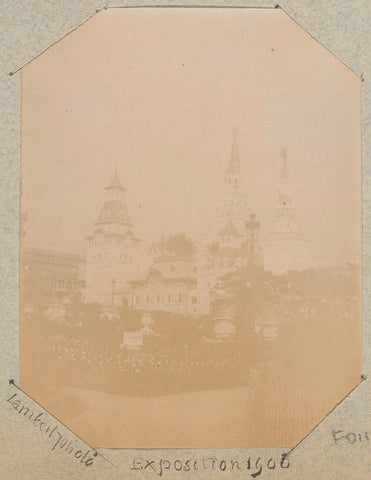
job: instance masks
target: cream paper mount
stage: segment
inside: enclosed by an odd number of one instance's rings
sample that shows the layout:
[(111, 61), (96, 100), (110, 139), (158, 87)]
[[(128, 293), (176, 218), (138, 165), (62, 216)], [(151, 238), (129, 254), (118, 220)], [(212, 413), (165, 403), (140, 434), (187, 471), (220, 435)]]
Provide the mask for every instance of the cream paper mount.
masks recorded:
[[(216, 470), (234, 476), (244, 469), (251, 475), (292, 475), (306, 465), (300, 458), (322, 441), (326, 452), (344, 459), (368, 447), (367, 428), (346, 425), (347, 411), (368, 384), (361, 381), (361, 132), (360, 123), (361, 79), (299, 26), (282, 8), (188, 8), (105, 9), (22, 68), (22, 171), (20, 277), (20, 378), (10, 384), (5, 409), (21, 429), (29, 430), (25, 417), (41, 434), (41, 424), (27, 414), (37, 409), (50, 420), (56, 418), (89, 447), (84, 454), (67, 443), (68, 435), (43, 421), (54, 460), (60, 451), (76, 459), (72, 469), (90, 466), (89, 473), (113, 467), (118, 472), (177, 475), (202, 465), (202, 476)], [(168, 451), (138, 455), (122, 448), (232, 448), (227, 456)], [(333, 419), (339, 409), (343, 416), (343, 424)], [(346, 397), (335, 413), (323, 418)]]

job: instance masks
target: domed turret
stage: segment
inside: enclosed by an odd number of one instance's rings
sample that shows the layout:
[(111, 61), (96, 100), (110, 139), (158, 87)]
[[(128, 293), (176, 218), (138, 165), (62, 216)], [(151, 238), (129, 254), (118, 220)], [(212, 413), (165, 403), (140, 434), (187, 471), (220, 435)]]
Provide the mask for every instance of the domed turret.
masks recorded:
[(103, 226), (106, 224), (119, 223), (131, 226), (128, 210), (124, 199), (124, 195), (126, 190), (118, 177), (117, 171), (115, 171), (112, 180), (106, 188), (105, 186), (106, 196), (106, 200), (102, 208), (97, 221), (96, 224)]

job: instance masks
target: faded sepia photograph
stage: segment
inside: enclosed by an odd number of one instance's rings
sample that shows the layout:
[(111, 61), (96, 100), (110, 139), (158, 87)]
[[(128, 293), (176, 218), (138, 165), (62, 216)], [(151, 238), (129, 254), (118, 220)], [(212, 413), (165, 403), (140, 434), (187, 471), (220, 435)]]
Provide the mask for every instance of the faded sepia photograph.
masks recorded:
[(162, 447), (206, 448), (296, 446), (361, 380), (361, 79), (280, 9), (228, 8), (115, 8), (101, 11), (28, 64), (22, 69), (22, 154), (20, 280), (20, 356), (22, 389), (93, 447), (137, 448)]

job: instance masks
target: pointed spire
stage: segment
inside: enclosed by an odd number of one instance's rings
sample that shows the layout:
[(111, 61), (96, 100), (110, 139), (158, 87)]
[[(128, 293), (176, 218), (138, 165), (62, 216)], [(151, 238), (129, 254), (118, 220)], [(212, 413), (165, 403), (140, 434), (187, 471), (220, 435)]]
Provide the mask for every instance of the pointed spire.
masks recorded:
[(283, 156), (283, 161), (280, 176), (280, 181), (286, 180), (290, 179), (289, 169), (288, 168), (286, 158), (286, 147), (284, 147), (281, 153), (282, 158)]
[(233, 143), (231, 152), (228, 165), (227, 172), (228, 173), (239, 173), (240, 171), (239, 151), (238, 150), (237, 139), (236, 130), (234, 130), (233, 135)]
[(113, 177), (110, 183), (107, 187), (105, 187), (106, 190), (111, 189), (127, 190), (123, 187), (123, 186), (118, 176), (118, 174), (117, 169), (115, 169)]

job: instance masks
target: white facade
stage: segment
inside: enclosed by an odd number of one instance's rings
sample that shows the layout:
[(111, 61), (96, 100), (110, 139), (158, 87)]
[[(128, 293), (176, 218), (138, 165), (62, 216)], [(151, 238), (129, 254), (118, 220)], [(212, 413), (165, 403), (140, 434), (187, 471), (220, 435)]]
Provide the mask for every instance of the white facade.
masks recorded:
[(274, 232), (267, 237), (264, 242), (264, 266), (265, 270), (279, 275), (289, 271), (297, 271), (304, 270), (308, 265), (308, 247), (306, 238), (299, 232), (295, 218), (293, 207), (293, 197), (290, 176), (286, 160), (286, 155), (284, 152), (283, 157), (283, 163), (279, 180), (278, 198), (277, 202), (275, 227)]
[[(211, 292), (219, 278), (241, 266), (246, 265), (249, 260), (249, 249), (252, 242), (245, 224), (250, 218), (250, 206), (242, 171), (236, 138), (234, 138), (232, 149), (225, 173), (224, 180), (224, 189), (219, 214), (214, 218), (211, 226), (212, 234), (204, 238), (200, 247), (198, 284), (200, 308), (204, 313), (209, 313)], [(259, 241), (254, 245), (255, 257), (256, 262), (260, 247)]]
[(134, 236), (134, 228), (131, 222), (124, 199), (125, 191), (115, 171), (114, 177), (106, 189), (106, 199), (100, 213), (93, 234), (87, 240), (86, 286), (85, 291), (85, 302), (119, 306), (128, 301), (130, 289), (127, 282), (133, 278), (139, 270), (143, 269), (146, 257), (142, 251), (140, 240)]
[(131, 281), (131, 297), (130, 306), (136, 310), (158, 310), (176, 313), (184, 315), (203, 313), (200, 310), (197, 283), (197, 267), (194, 261), (189, 259), (175, 258), (165, 258), (153, 263), (146, 271), (141, 278)]
[[(246, 236), (245, 224), (249, 214), (249, 201), (241, 166), (236, 138), (234, 138), (230, 156), (225, 173), (222, 197), (218, 215), (214, 219), (212, 229), (217, 241), (231, 241), (238, 240), (239, 244), (243, 241), (238, 235), (234, 235), (234, 240), (232, 238), (233, 235), (220, 235), (220, 232), (224, 230), (227, 224), (231, 224), (233, 229), (237, 231), (239, 235)], [(220, 236), (226, 237), (221, 240)]]

